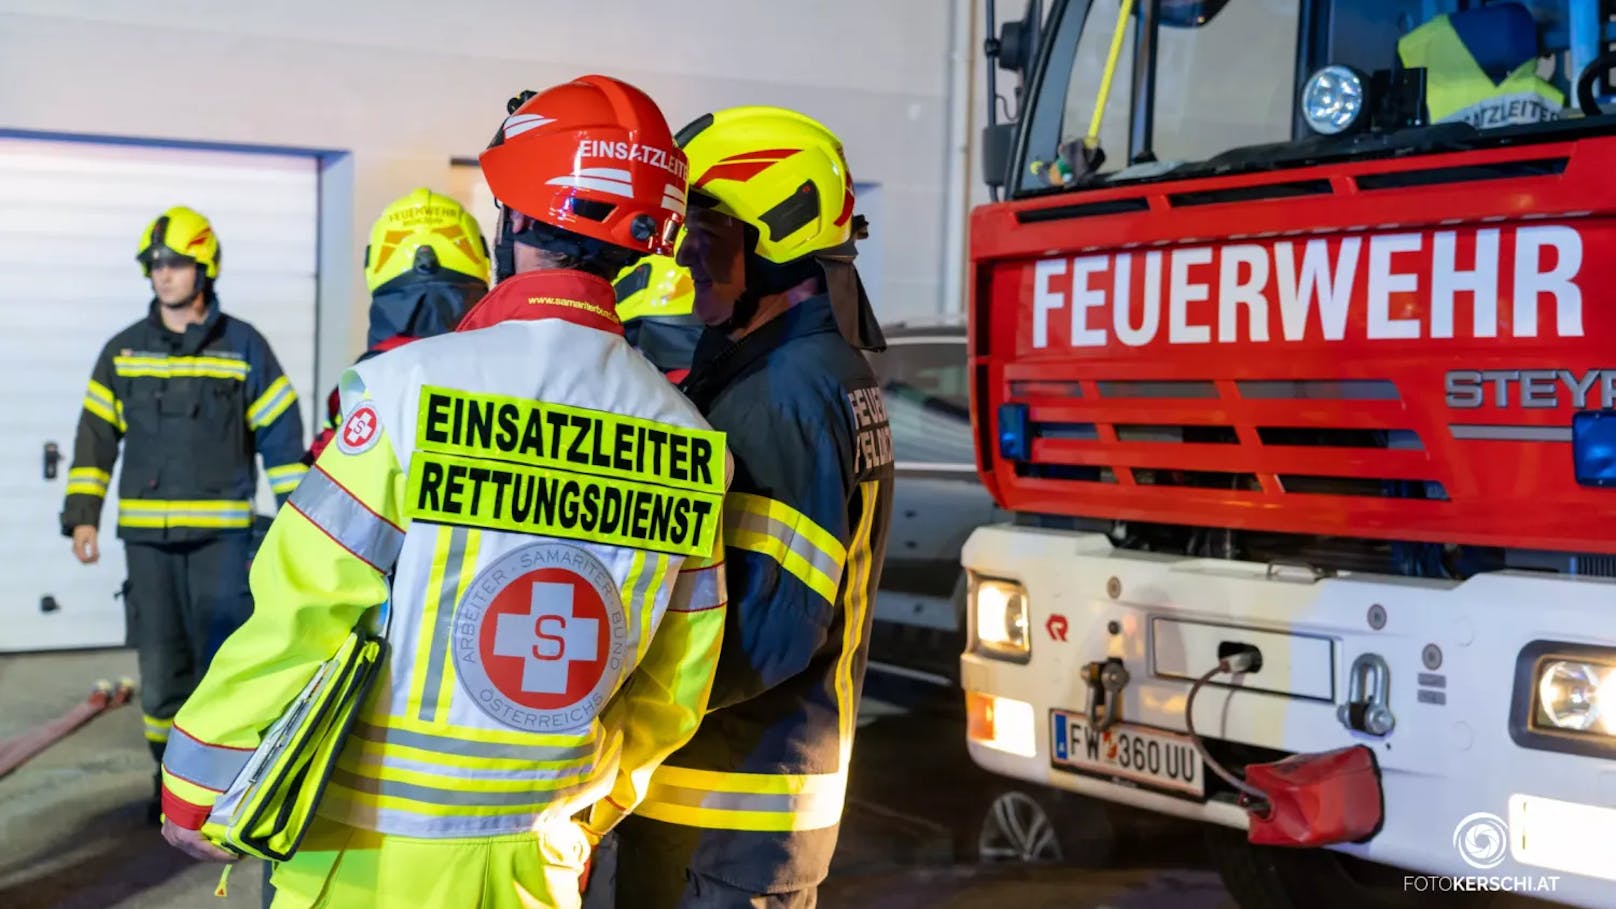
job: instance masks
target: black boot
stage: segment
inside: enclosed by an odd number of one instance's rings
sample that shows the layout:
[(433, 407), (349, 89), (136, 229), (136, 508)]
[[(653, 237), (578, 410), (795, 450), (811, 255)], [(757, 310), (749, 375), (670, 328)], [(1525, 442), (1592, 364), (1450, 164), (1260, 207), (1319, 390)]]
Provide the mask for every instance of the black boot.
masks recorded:
[(162, 823), (162, 816), (161, 800), (162, 786), (161, 771), (157, 770), (154, 774), (154, 789), (153, 794), (147, 805), (146, 812), (146, 822), (149, 826), (160, 827)]

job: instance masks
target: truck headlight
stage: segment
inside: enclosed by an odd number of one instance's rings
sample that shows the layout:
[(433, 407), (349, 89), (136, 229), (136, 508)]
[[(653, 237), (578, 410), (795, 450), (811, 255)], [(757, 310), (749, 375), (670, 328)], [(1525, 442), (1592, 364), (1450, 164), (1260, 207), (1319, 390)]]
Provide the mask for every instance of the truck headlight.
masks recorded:
[(1366, 107), (1363, 77), (1346, 66), (1332, 65), (1323, 68), (1312, 75), (1304, 87), (1301, 102), (1303, 116), (1309, 127), (1321, 135), (1336, 135), (1344, 132), (1358, 122)]
[(979, 650), (1015, 658), (1025, 658), (1029, 652), (1027, 599), (1024, 588), (1016, 582), (991, 579), (975, 579), (971, 591), (971, 608), (975, 642)]
[(1567, 642), (1538, 640), (1526, 645), (1518, 655), (1510, 723), (1511, 738), (1521, 747), (1609, 759), (1616, 758), (1616, 648)]
[(1616, 672), (1616, 668), (1572, 660), (1554, 660), (1543, 663), (1540, 669), (1537, 695), (1538, 711), (1537, 726), (1576, 732), (1590, 732), (1608, 735), (1616, 733), (1616, 723), (1612, 722), (1611, 710), (1616, 704), (1601, 705), (1602, 693), (1616, 694), (1616, 687), (1608, 684)]

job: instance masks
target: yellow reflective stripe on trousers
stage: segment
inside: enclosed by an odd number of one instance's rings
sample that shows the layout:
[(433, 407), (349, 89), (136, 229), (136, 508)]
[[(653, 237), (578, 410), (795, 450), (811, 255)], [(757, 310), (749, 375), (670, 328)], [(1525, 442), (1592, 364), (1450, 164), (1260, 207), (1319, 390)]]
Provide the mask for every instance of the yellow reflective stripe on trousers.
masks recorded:
[(266, 469), (265, 473), (271, 489), (277, 495), (287, 494), (296, 489), (299, 484), (308, 471), (308, 467), (300, 463), (294, 463)]
[(164, 743), (168, 741), (173, 723), (172, 718), (159, 718), (143, 714), (144, 734), (147, 741), (157, 743)]
[(68, 474), (67, 493), (90, 495), (104, 498), (110, 482), (110, 473), (95, 468), (82, 467), (71, 469)]
[(110, 389), (92, 378), (88, 384), (83, 406), (86, 411), (108, 423), (120, 432), (126, 431), (127, 427), (124, 421), (122, 405), (115, 397)]
[(244, 360), (204, 356), (190, 357), (143, 356), (128, 355), (114, 357), (114, 369), (117, 374), (126, 378), (143, 377), (169, 378), (200, 377), (222, 378), (246, 381), (250, 367)]
[(270, 425), (296, 401), (296, 396), (287, 377), (283, 375), (274, 381), (247, 409), (246, 417), (250, 428), (257, 430)]
[(725, 498), (724, 521), (724, 537), (726, 545), (767, 555), (828, 601), (834, 602), (846, 555), (845, 550), (837, 539), (806, 516), (779, 501), (747, 493), (731, 493)]
[(656, 820), (687, 826), (721, 829), (778, 832), (822, 829), (839, 823), (846, 790), (846, 773), (822, 774), (753, 774), (700, 770), (664, 765), (654, 775), (645, 799), (634, 813)]
[(221, 500), (202, 501), (180, 500), (126, 499), (119, 502), (119, 526), (135, 528), (193, 527), (198, 528), (246, 528), (252, 525), (251, 503), (247, 501)]

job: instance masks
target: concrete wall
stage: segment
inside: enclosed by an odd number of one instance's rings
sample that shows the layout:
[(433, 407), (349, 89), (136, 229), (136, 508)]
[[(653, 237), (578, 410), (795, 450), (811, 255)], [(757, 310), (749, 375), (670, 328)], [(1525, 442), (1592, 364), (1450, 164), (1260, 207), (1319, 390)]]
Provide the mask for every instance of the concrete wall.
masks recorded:
[(856, 179), (880, 184), (882, 219), (869, 242), (881, 244), (882, 281), (871, 290), (884, 319), (958, 309), (958, 301), (942, 297), (962, 232), (951, 228), (950, 192), (963, 192), (957, 168), (966, 155), (952, 111), (949, 63), (962, 53), (953, 15), (973, 0), (820, 0), (798, 4), (736, 0), (687, 0), (677, 3), (618, 0), (458, 0), (454, 4), (403, 0), (289, 0), (255, 4), (206, 0), (0, 0), (0, 129), (305, 148), (345, 153), (326, 173), (323, 284), (319, 358), (321, 380), (328, 383), (363, 343), (365, 294), (357, 266), (370, 222), (389, 199), (419, 184), (447, 187), (451, 158), (480, 152), (504, 114), (504, 101), (519, 89), (544, 87), (587, 72), (607, 72), (638, 84), (659, 101), (674, 128), (711, 108), (767, 102), (798, 108), (823, 120), (844, 138)]

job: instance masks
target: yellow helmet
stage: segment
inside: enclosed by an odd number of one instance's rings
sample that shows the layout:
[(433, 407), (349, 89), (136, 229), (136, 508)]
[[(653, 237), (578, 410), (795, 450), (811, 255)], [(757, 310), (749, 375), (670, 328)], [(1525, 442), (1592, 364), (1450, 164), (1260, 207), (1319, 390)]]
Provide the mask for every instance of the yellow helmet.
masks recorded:
[(389, 204), (373, 225), (364, 263), (367, 286), (371, 293), (384, 284), (418, 267), (428, 270), (435, 266), (463, 274), (488, 283), (490, 266), (486, 243), (477, 220), (455, 200), (422, 187), (416, 189)]
[(161, 214), (145, 230), (135, 259), (143, 266), (144, 274), (149, 278), (153, 263), (160, 260), (180, 259), (193, 261), (202, 268), (208, 279), (216, 279), (219, 273), (220, 261), (220, 247), (210, 223), (203, 215), (187, 207), (176, 206)]
[(614, 284), (617, 295), (617, 313), (622, 322), (645, 317), (687, 316), (693, 311), (694, 287), (688, 271), (678, 265), (672, 257), (655, 255), (645, 257), (620, 273)]
[(693, 313), (694, 285), (688, 270), (677, 264), (676, 257), (686, 235), (682, 228), (675, 237), (672, 255), (648, 255), (622, 270), (614, 281), (617, 314), (623, 323), (646, 317), (663, 318), (689, 316)]
[(840, 139), (826, 127), (803, 114), (777, 107), (749, 106), (726, 109), (697, 118), (675, 137), (689, 159), (691, 207), (707, 206), (752, 226), (760, 234), (754, 252), (769, 263), (784, 264), (846, 243), (851, 239), (854, 202), (853, 183)]

